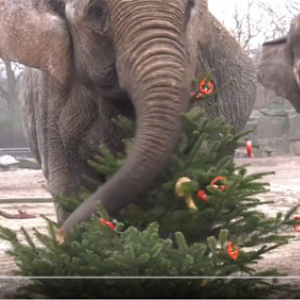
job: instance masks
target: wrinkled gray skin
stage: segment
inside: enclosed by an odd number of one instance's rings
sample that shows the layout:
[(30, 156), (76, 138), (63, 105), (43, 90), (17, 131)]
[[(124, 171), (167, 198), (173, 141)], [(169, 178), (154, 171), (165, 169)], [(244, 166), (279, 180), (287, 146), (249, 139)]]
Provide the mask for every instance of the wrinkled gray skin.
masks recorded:
[(100, 142), (114, 150), (122, 150), (122, 135), (111, 120), (121, 113), (137, 121), (135, 142), (123, 168), (87, 200), (66, 220), (62, 210), (57, 207), (58, 220), (67, 236), (74, 225), (88, 219), (95, 212), (98, 201), (112, 214), (117, 213), (120, 209), (146, 191), (149, 186), (165, 166), (179, 139), (182, 125), (182, 115), (188, 108), (191, 81), (195, 74), (215, 69), (214, 82), (218, 87), (233, 79), (238, 79), (219, 95), (217, 100), (219, 112), (211, 115), (223, 114), (227, 121), (239, 129), (243, 128), (252, 110), (256, 92), (254, 74), (250, 60), (241, 50), (236, 42), (208, 12), (206, 1), (176, 0), (34, 0), (0, 0), (0, 57), (22, 63), (29, 67), (23, 77), (23, 91), (26, 131), (30, 146), (40, 161), (53, 196), (70, 195), (82, 185), (81, 174), (91, 174), (86, 161), (97, 153)]
[(258, 76), (258, 81), (267, 88), (274, 90), (277, 95), (289, 100), (297, 112), (300, 113), (300, 14), (292, 22), (289, 33), (284, 37), (264, 43), (263, 46), (259, 67)]

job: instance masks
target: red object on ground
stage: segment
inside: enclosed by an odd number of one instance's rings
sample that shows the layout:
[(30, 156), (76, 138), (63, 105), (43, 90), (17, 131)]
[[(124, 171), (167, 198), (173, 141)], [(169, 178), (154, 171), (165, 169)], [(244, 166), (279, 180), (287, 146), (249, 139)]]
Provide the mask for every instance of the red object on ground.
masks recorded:
[(252, 142), (251, 140), (247, 140), (246, 142), (246, 146), (247, 152), (248, 157), (253, 157), (252, 148)]
[[(299, 233), (300, 233), (300, 226), (298, 225), (293, 225), (294, 230)], [(300, 220), (300, 216), (296, 216), (295, 218), (294, 216), (294, 220)]]

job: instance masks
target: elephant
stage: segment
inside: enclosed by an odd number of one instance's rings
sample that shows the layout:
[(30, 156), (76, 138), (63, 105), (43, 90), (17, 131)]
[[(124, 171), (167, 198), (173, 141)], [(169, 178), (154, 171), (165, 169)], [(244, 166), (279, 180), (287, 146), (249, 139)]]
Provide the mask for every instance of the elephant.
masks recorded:
[[(235, 40), (208, 10), (207, 0), (4, 0), (0, 0), (0, 57), (26, 65), (23, 76), (21, 94), (23, 103), (24, 127), (30, 147), (40, 163), (53, 197), (72, 195), (83, 185), (82, 174), (93, 175), (86, 161), (99, 153), (99, 145), (103, 144), (113, 151), (123, 151), (123, 134), (113, 121), (120, 113), (137, 122), (134, 142), (123, 167), (101, 187), (95, 190), (91, 197), (85, 201), (69, 216), (56, 204), (56, 213), (61, 232), (65, 236), (70, 235), (73, 227), (88, 219), (96, 212), (99, 201), (111, 215), (115, 215), (128, 204), (138, 199), (141, 194), (147, 192), (151, 184), (167, 164), (181, 136), (183, 113), (190, 109), (189, 98), (192, 80), (196, 74), (212, 69), (212, 80), (217, 88), (229, 81), (233, 81), (213, 98), (219, 109), (207, 112), (213, 117), (221, 115), (239, 131), (243, 128), (253, 108), (256, 91), (256, 79), (252, 62)], [(208, 103), (194, 103), (207, 109)]]
[(287, 99), (298, 113), (300, 112), (300, 15), (296, 16), (291, 23), (290, 29), (287, 35), (274, 40), (265, 42), (263, 45), (262, 52), (259, 64), (257, 76), (259, 82), (264, 86), (274, 91), (277, 95)]

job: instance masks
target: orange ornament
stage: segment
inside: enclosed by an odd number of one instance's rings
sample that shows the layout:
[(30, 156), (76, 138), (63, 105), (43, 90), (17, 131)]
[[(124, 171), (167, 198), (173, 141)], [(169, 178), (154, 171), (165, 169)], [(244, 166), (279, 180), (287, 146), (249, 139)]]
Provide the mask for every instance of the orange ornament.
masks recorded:
[(210, 185), (215, 187), (217, 188), (221, 188), (219, 189), (223, 192), (226, 188), (226, 187), (225, 185), (221, 185), (221, 186), (216, 185), (217, 182), (221, 180), (226, 180), (226, 178), (221, 176), (217, 177), (211, 181)]
[[(299, 233), (300, 233), (300, 229), (299, 225), (293, 225), (294, 230)], [(294, 216), (294, 220), (300, 220), (300, 216), (296, 216), (295, 218)]]
[(205, 78), (200, 82), (199, 86), (199, 90), (202, 94), (207, 95), (211, 94), (214, 90), (214, 85), (211, 80), (210, 82), (209, 80), (208, 83), (206, 78)]
[(100, 221), (99, 222), (104, 225), (109, 227), (113, 230), (115, 230), (115, 226), (114, 223), (108, 221), (102, 218), (98, 220)]
[(239, 250), (238, 246), (234, 244), (231, 241), (229, 244), (228, 242), (227, 249), (227, 253), (230, 258), (234, 260), (237, 260), (239, 255)]

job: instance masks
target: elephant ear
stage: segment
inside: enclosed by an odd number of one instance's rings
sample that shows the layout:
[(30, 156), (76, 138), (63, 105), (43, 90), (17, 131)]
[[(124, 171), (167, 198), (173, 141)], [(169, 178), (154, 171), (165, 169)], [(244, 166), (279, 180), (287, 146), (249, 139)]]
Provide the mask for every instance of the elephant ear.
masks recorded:
[(70, 73), (71, 45), (70, 38), (65, 21), (57, 14), (48, 10), (46, 6), (40, 5), (44, 1), (28, 0), (0, 0), (0, 57), (5, 60), (9, 60), (23, 64), (27, 66), (42, 70), (55, 77), (57, 81), (64, 85), (68, 84)]
[(300, 90), (294, 75), (293, 68), (293, 56), (292, 51), (288, 37), (282, 37), (282, 38), (268, 42), (264, 43), (258, 72), (258, 80), (261, 84), (270, 89), (274, 90), (277, 95), (289, 100), (298, 113), (300, 110)]

